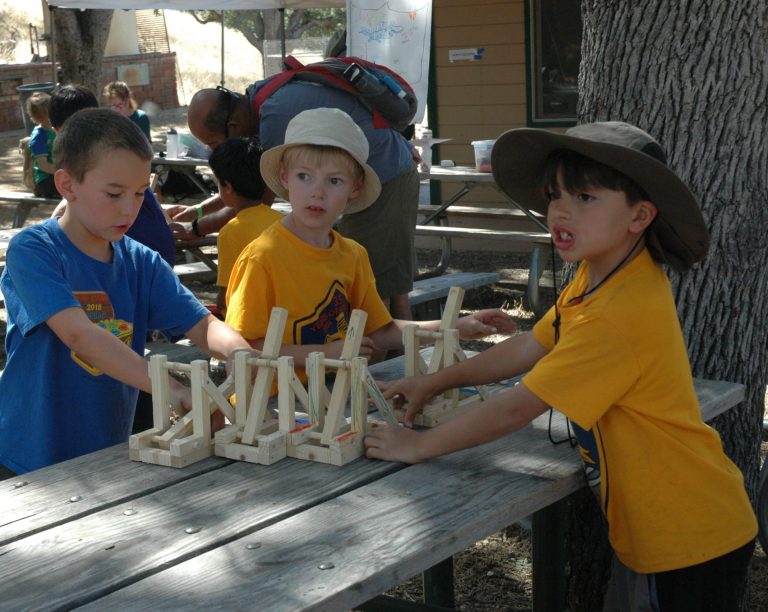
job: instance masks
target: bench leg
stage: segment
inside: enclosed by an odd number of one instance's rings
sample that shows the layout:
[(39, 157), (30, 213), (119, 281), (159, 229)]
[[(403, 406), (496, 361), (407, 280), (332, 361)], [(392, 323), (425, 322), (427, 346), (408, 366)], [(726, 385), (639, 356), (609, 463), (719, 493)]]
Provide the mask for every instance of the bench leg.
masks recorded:
[(540, 510), (533, 515), (532, 545), (532, 556), (533, 612), (559, 612), (565, 609), (566, 599), (565, 558), (565, 527), (566, 505), (565, 500), (561, 500)]
[(21, 202), (22, 203), (18, 203), (15, 211), (12, 228), (22, 228), (27, 219), (29, 214), (32, 209), (37, 204), (33, 204)]
[(423, 574), (423, 581), (424, 603), (430, 606), (435, 606), (449, 608), (455, 608), (454, 572), (453, 558), (452, 556), (427, 569)]

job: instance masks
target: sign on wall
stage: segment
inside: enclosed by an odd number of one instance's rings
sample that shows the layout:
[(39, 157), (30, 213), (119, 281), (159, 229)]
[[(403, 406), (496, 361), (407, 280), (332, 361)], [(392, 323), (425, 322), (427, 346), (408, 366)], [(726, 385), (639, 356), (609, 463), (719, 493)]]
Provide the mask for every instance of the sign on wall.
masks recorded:
[(349, 55), (357, 56), (387, 66), (405, 78), (415, 91), (418, 101), (418, 109), (414, 121), (419, 124), (423, 118), (427, 98), (432, 4), (431, 0), (349, 0), (347, 12), (347, 47)]

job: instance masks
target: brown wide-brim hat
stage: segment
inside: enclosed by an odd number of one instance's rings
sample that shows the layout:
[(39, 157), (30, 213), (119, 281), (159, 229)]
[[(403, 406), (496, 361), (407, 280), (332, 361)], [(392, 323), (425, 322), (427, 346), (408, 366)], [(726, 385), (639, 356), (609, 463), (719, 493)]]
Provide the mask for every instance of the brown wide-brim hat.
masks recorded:
[(289, 199), (287, 191), (279, 180), (280, 163), (286, 150), (297, 146), (312, 145), (336, 147), (345, 151), (358, 162), (364, 172), (364, 184), (358, 196), (350, 200), (344, 210), (344, 214), (352, 214), (366, 209), (378, 198), (381, 191), (381, 184), (377, 174), (367, 163), (369, 152), (369, 143), (364, 133), (346, 112), (333, 108), (317, 108), (304, 111), (296, 115), (288, 124), (283, 145), (269, 149), (262, 154), (260, 165), (262, 177), (269, 188), (277, 195), (285, 200)]
[(685, 271), (706, 255), (709, 243), (709, 236), (697, 199), (685, 184), (666, 164), (664, 153), (656, 140), (639, 128), (622, 122), (599, 122), (576, 126), (561, 134), (540, 129), (526, 128), (513, 129), (504, 133), (497, 139), (492, 151), (491, 167), (496, 183), (513, 201), (545, 216), (548, 204), (542, 183), (543, 172), (548, 155), (557, 150), (570, 150), (612, 168), (634, 181), (647, 195), (659, 212), (647, 231), (646, 244), (654, 256), (679, 271)]

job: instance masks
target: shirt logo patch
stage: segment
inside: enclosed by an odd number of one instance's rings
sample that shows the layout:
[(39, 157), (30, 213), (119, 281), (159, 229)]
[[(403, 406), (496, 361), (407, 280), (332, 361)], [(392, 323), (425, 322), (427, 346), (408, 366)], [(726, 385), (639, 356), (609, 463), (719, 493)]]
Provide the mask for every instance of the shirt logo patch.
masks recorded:
[(326, 295), (311, 314), (294, 322), (293, 337), (293, 343), (303, 345), (328, 343), (345, 338), (350, 315), (350, 305), (341, 285), (338, 281), (334, 281)]
[[(98, 291), (94, 292), (74, 292), (74, 295), (91, 321), (120, 339), (123, 343), (130, 347), (132, 343), (133, 331), (132, 323), (115, 318), (114, 309), (107, 294), (103, 292)], [(81, 367), (94, 376), (98, 376), (104, 373), (91, 365), (71, 350), (71, 358)]]

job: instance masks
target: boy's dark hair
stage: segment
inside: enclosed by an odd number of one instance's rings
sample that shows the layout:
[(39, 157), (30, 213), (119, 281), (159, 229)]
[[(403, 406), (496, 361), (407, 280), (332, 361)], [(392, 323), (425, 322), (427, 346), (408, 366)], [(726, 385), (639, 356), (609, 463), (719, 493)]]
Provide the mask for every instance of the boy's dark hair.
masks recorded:
[(234, 137), (228, 139), (213, 150), (208, 161), (210, 167), (220, 184), (227, 181), (239, 196), (259, 201), (263, 196), (265, 189), (265, 184), (260, 171), (260, 160), (263, 151), (259, 139), (254, 137)]
[(70, 84), (59, 87), (55, 90), (51, 96), (49, 104), (49, 116), (52, 126), (57, 129), (61, 128), (65, 121), (67, 119), (76, 112), (82, 109), (89, 108), (95, 108), (99, 106), (98, 100), (94, 94), (87, 88), (81, 85)]
[(49, 103), (50, 99), (50, 95), (43, 92), (35, 92), (26, 100), (26, 111), (30, 118), (36, 123), (42, 123), (48, 116)]
[(624, 192), (629, 202), (633, 204), (642, 200), (651, 201), (649, 197), (637, 183), (625, 175), (610, 167), (573, 151), (560, 149), (552, 152), (546, 160), (543, 175), (543, 188), (545, 193), (559, 190), (558, 179), (558, 173), (561, 173), (562, 186), (567, 192), (572, 193), (590, 186)]
[(118, 148), (133, 153), (142, 159), (149, 161), (153, 158), (152, 148), (140, 128), (129, 119), (110, 109), (89, 108), (78, 111), (67, 120), (54, 141), (53, 155), (57, 168), (65, 168), (80, 183), (88, 171), (93, 168), (97, 161)]

